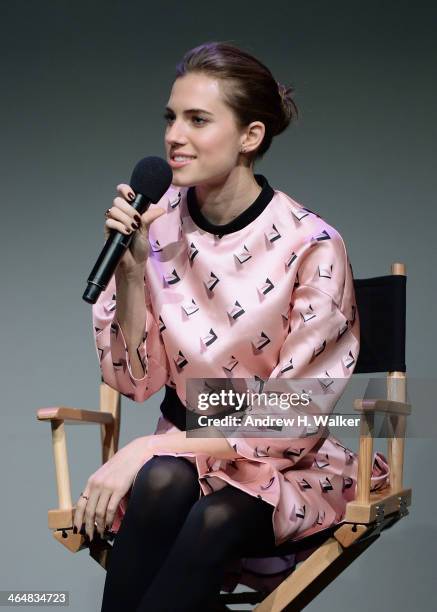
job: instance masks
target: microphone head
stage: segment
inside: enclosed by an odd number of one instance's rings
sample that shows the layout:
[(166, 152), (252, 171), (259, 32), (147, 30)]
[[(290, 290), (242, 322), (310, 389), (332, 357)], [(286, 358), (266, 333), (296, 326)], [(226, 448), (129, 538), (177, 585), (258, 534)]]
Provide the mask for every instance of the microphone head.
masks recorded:
[(168, 189), (170, 187), (173, 176), (172, 170), (170, 166), (164, 159), (154, 156), (150, 156), (142, 159), (135, 166), (130, 179), (130, 185), (136, 194), (141, 194), (149, 199), (152, 203), (157, 203)]

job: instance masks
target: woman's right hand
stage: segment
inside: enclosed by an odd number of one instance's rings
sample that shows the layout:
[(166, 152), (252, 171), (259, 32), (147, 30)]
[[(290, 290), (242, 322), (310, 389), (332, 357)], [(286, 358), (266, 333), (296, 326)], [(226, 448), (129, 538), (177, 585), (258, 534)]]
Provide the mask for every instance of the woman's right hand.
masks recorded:
[(125, 272), (130, 272), (139, 268), (143, 269), (144, 264), (148, 256), (149, 250), (148, 229), (150, 224), (161, 215), (165, 213), (165, 210), (159, 207), (147, 210), (141, 215), (132, 207), (131, 203), (135, 198), (135, 193), (129, 185), (120, 183), (117, 187), (118, 196), (114, 198), (112, 207), (106, 211), (106, 220), (104, 230), (106, 240), (108, 239), (111, 229), (115, 229), (126, 235), (134, 234), (129, 246), (126, 250), (118, 265), (124, 268)]

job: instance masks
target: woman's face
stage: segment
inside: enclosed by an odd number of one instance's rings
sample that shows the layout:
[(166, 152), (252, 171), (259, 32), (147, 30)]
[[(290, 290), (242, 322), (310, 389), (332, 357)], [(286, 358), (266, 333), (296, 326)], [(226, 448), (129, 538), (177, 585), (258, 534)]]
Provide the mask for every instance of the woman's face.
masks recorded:
[[(165, 144), (167, 159), (173, 169), (173, 184), (180, 186), (188, 186), (202, 184), (218, 184), (226, 179), (231, 170), (236, 166), (244, 136), (243, 130), (238, 129), (233, 111), (223, 102), (219, 81), (201, 73), (191, 73), (175, 79), (167, 106), (165, 117), (167, 124), (165, 135)], [(191, 158), (180, 163), (173, 158), (178, 155), (187, 155)]]

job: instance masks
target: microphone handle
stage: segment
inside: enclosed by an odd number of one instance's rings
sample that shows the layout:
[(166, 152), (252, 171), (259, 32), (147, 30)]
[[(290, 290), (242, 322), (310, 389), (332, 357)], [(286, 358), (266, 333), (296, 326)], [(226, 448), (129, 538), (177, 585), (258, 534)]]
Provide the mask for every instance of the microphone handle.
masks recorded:
[[(126, 249), (128, 248), (133, 237), (133, 233), (128, 236), (114, 229), (110, 229), (110, 234), (87, 280), (87, 287), (82, 297), (83, 300), (91, 304), (95, 304), (100, 294), (106, 287), (112, 277), (119, 262), (123, 256)], [(131, 206), (141, 215), (147, 210), (152, 200), (143, 194), (138, 194)]]

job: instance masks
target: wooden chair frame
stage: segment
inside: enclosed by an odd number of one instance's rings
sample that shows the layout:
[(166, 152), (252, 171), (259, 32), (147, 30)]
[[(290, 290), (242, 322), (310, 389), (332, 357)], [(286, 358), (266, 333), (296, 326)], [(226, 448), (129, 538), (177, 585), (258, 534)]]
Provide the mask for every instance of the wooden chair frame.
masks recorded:
[[(381, 532), (408, 514), (408, 508), (411, 504), (412, 489), (403, 487), (403, 474), (406, 419), (411, 412), (411, 406), (406, 403), (406, 372), (387, 372), (387, 391), (386, 398), (370, 400), (355, 399), (354, 407), (361, 415), (358, 461), (357, 492), (355, 500), (347, 503), (344, 520), (332, 529), (328, 530), (325, 538), (319, 533), (319, 543), (312, 554), (298, 564), (292, 573), (275, 589), (269, 594), (254, 591), (242, 593), (223, 593), (218, 596), (214, 609), (218, 611), (230, 610), (226, 604), (246, 603), (257, 604), (253, 609), (259, 612), (280, 612), (286, 610), (301, 610), (350, 564), (356, 558), (379, 537)], [(100, 388), (99, 411), (58, 406), (37, 409), (37, 419), (51, 423), (52, 439), (59, 507), (48, 511), (48, 527), (53, 533), (54, 538), (73, 553), (88, 548), (91, 556), (106, 570), (112, 544), (96, 532), (92, 542), (83, 534), (72, 532), (75, 508), (72, 504), (65, 427), (68, 423), (93, 423), (101, 426), (102, 464), (108, 461), (118, 450), (121, 412), (119, 392), (102, 382)], [(390, 469), (390, 486), (380, 491), (370, 492), (373, 451), (374, 414), (384, 412), (393, 432), (393, 436), (387, 439), (387, 457)], [(394, 263), (391, 267), (391, 275), (406, 275), (404, 263)], [(311, 541), (312, 535), (301, 542)], [(323, 541), (320, 545), (320, 535)]]

